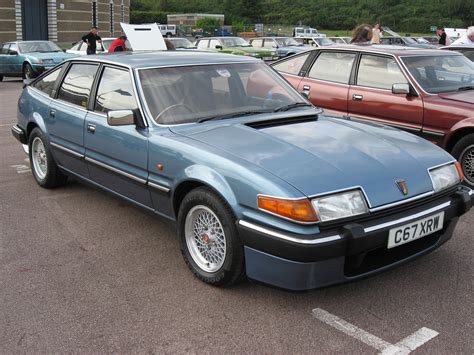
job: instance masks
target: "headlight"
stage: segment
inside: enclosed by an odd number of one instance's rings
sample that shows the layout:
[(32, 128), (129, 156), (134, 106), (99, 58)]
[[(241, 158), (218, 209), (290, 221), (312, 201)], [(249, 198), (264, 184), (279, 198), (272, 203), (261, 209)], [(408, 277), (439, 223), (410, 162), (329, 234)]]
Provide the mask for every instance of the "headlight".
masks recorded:
[(369, 212), (364, 196), (360, 190), (353, 190), (312, 199), (312, 204), (319, 218), (321, 222), (344, 218), (345, 218), (367, 213)]
[(31, 58), (31, 62), (37, 64), (42, 64), (43, 62), (43, 60), (41, 59), (35, 58)]
[(41, 61), (45, 64), (50, 64), (54, 63), (53, 59), (44, 59)]
[(438, 192), (462, 182), (463, 178), (462, 168), (458, 162), (454, 163), (435, 168), (429, 171), (433, 186), (435, 192)]

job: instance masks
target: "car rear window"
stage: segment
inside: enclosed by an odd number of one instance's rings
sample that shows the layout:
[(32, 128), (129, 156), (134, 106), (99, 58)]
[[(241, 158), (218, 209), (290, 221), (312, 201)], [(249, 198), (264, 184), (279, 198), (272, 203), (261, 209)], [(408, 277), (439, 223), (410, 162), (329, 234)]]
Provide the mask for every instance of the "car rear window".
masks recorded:
[(310, 53), (306, 53), (301, 55), (292, 57), (291, 59), (285, 60), (274, 65), (273, 64), (273, 68), (279, 72), (287, 73), (289, 74), (298, 75), (302, 68)]
[(32, 86), (50, 96), (52, 95), (53, 89), (56, 81), (60, 73), (62, 68), (60, 67), (51, 72), (46, 75), (41, 79), (35, 82)]

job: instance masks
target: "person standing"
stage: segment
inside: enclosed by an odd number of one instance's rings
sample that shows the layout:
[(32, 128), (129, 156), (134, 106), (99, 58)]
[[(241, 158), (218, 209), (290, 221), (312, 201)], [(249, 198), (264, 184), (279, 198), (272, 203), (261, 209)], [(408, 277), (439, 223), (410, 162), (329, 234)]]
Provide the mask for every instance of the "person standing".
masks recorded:
[(466, 36), (461, 37), (452, 43), (452, 45), (474, 45), (474, 26), (470, 26), (467, 30)]
[(87, 55), (96, 54), (97, 45), (97, 41), (98, 42), (102, 44), (101, 38), (98, 34), (98, 28), (96, 27), (92, 27), (89, 33), (83, 36), (82, 39), (83, 42), (87, 43), (88, 47), (87, 48)]
[(119, 52), (123, 52), (127, 51), (125, 40), (126, 42), (127, 38), (127, 37), (123, 35), (114, 40), (111, 44), (108, 50), (109, 53)]
[(438, 44), (441, 45), (445, 46), (446, 44), (446, 38), (447, 36), (444, 28), (440, 27), (439, 27), (437, 32), (439, 40), (438, 39)]
[(380, 28), (381, 27), (379, 23), (376, 23), (372, 31), (372, 38), (371, 43), (374, 44), (380, 44), (380, 39), (382, 32)]
[(361, 24), (353, 31), (353, 35), (350, 43), (353, 44), (370, 44), (372, 39), (373, 34), (372, 32), (372, 28), (370, 25), (366, 24)]

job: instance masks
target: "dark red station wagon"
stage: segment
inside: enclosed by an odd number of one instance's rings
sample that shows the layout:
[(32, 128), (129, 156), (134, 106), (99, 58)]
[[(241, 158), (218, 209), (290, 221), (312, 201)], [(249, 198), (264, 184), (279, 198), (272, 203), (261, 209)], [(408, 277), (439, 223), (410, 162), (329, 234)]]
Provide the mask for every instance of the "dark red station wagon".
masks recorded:
[(474, 63), (459, 53), (439, 50), (377, 45), (348, 45), (317, 48), (276, 62), (271, 66), (279, 72), (299, 91), (309, 98), (314, 105), (324, 108), (327, 114), (358, 120), (371, 121), (399, 128), (421, 136), (441, 146), (458, 159), (463, 168), (467, 184), (474, 188)]

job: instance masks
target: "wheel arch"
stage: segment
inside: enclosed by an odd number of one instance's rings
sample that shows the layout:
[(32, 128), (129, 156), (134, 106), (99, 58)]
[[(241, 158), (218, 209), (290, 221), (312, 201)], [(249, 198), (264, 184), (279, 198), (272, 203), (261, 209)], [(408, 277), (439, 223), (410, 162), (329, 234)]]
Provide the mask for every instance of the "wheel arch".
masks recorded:
[[(445, 145), (447, 152), (451, 152), (457, 142), (464, 137), (469, 134), (474, 133), (474, 123), (473, 125), (465, 126), (461, 127), (450, 134), (447, 141)], [(471, 119), (471, 121), (474, 121), (474, 119)]]

